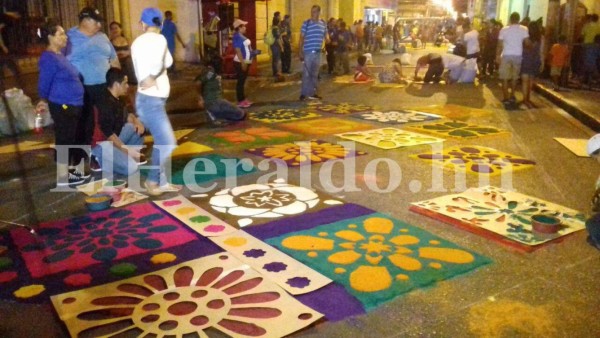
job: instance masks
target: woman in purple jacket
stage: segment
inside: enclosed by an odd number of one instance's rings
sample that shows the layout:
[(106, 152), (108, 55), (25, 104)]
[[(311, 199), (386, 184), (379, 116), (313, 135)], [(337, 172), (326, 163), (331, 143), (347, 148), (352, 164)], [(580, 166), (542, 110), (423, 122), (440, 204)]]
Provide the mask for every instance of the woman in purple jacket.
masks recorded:
[(84, 183), (83, 174), (74, 169), (69, 169), (69, 164), (75, 164), (74, 150), (80, 151), (80, 149), (63, 150), (60, 146), (76, 145), (75, 138), (77, 127), (77, 123), (83, 107), (84, 88), (78, 72), (65, 57), (62, 52), (67, 43), (67, 37), (64, 30), (58, 23), (50, 21), (38, 30), (39, 37), (47, 44), (47, 48), (42, 54), (39, 60), (39, 75), (38, 90), (41, 100), (36, 109), (49, 111), (54, 122), (56, 148), (57, 152), (57, 186), (64, 186)]

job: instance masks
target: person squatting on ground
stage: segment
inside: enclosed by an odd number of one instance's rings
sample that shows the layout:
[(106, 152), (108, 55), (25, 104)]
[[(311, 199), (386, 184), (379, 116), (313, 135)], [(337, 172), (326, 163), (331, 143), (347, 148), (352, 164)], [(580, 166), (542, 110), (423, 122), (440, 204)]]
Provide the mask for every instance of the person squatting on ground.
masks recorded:
[[(517, 84), (521, 69), (523, 50), (523, 45), (528, 46), (530, 45), (528, 28), (519, 24), (520, 16), (518, 12), (513, 12), (510, 17), (510, 25), (505, 27), (500, 31), (497, 49), (497, 62), (500, 64), (499, 69), (499, 77), (502, 81), (503, 91), (503, 105), (507, 108), (517, 103), (515, 95)], [(509, 90), (509, 81), (510, 83), (510, 93)]]
[[(587, 238), (588, 243), (600, 251), (600, 178), (597, 179), (595, 186), (595, 192), (592, 201), (592, 210), (595, 214), (587, 220), (585, 225), (589, 235)], [(590, 138), (587, 144), (587, 153), (592, 157), (599, 161), (600, 161), (600, 134), (597, 134)]]
[(321, 9), (317, 4), (311, 7), (311, 18), (303, 22), (299, 41), (299, 58), (304, 64), (302, 78), (302, 86), (300, 100), (309, 99), (322, 99), (317, 93), (317, 86), (320, 64), (321, 66), (321, 51), (323, 47), (323, 42), (329, 42), (329, 36), (325, 22), (319, 18)]
[(551, 48), (548, 54), (550, 61), (550, 74), (554, 84), (554, 90), (559, 92), (560, 88), (560, 80), (563, 68), (568, 64), (568, 60), (570, 55), (569, 49), (567, 43), (567, 39), (565, 35), (561, 35), (558, 40), (558, 43), (555, 43)]
[(141, 26), (143, 33), (135, 39), (131, 47), (132, 59), (139, 84), (136, 97), (136, 106), (138, 118), (154, 137), (154, 147), (152, 152), (151, 165), (147, 178), (144, 184), (149, 195), (156, 196), (164, 192), (179, 191), (182, 187), (169, 184), (165, 174), (165, 166), (173, 150), (177, 147), (177, 143), (172, 126), (165, 110), (166, 101), (170, 93), (170, 84), (166, 69), (172, 65), (173, 59), (167, 47), (167, 41), (160, 33), (162, 22), (162, 12), (156, 8), (145, 8), (141, 15)]
[(92, 139), (92, 154), (91, 171), (103, 171), (107, 177), (111, 177), (115, 174), (129, 176), (138, 171), (138, 165), (146, 163), (140, 151), (144, 142), (142, 135), (146, 128), (135, 115), (126, 111), (124, 102), (119, 99), (127, 94), (129, 85), (127, 75), (121, 70), (117, 68), (110, 68), (106, 75), (106, 87), (104, 98), (95, 103), (94, 114), (95, 127)]
[(39, 73), (38, 92), (41, 99), (36, 108), (37, 111), (49, 111), (54, 123), (54, 131), (57, 154), (57, 186), (62, 186), (80, 184), (86, 180), (73, 169), (68, 169), (69, 164), (74, 163), (77, 158), (74, 149), (64, 149), (60, 146), (71, 146), (78, 145), (76, 133), (84, 102), (84, 88), (79, 76), (79, 72), (65, 57), (62, 53), (63, 48), (67, 45), (67, 36), (63, 28), (56, 21), (49, 21), (38, 30), (38, 36), (47, 46), (46, 50), (41, 54), (39, 61)]
[(417, 61), (414, 76), (415, 80), (419, 80), (418, 73), (421, 68), (428, 67), (428, 69), (423, 80), (425, 84), (426, 83), (433, 82), (437, 83), (441, 81), (444, 69), (443, 61), (441, 55), (436, 53), (430, 53), (420, 57)]
[[(121, 68), (115, 49), (106, 35), (101, 31), (103, 19), (97, 9), (86, 7), (79, 13), (79, 25), (70, 29), (67, 33), (68, 37), (68, 43), (66, 49), (66, 57), (72, 63), (82, 76), (85, 91), (84, 104), (77, 129), (77, 141), (79, 145), (90, 146), (94, 128), (93, 107), (104, 94), (106, 87), (106, 73), (110, 67)], [(75, 155), (81, 159), (75, 159), (77, 165), (80, 161), (84, 161), (83, 177), (86, 178), (90, 176), (87, 152), (77, 151)]]
[(252, 62), (252, 52), (251, 41), (245, 35), (247, 22), (240, 19), (236, 19), (233, 24), (235, 32), (233, 39), (233, 45), (236, 53), (234, 57), (234, 67), (236, 71), (237, 78), (236, 89), (236, 94), (239, 108), (247, 108), (251, 106), (252, 102), (248, 100), (245, 95), (245, 84), (248, 74), (249, 68)]
[(198, 90), (199, 95), (198, 102), (199, 108), (205, 110), (208, 117), (214, 125), (218, 125), (222, 124), (221, 120), (230, 121), (240, 121), (246, 119), (246, 114), (242, 109), (222, 98), (221, 78), (210, 65), (205, 64), (200, 71), (200, 75), (195, 79), (199, 81)]
[[(414, 76), (415, 80), (420, 79), (418, 73), (421, 68), (428, 66), (428, 69), (423, 80), (424, 83), (429, 83), (431, 82), (438, 83), (442, 80), (446, 80), (447, 84), (458, 82), (461, 80), (461, 76), (465, 67), (466, 58), (456, 55), (447, 53), (442, 55), (435, 53), (430, 53), (421, 57), (417, 60), (417, 64)], [(444, 74), (444, 69), (448, 69), (448, 73)]]
[(355, 68), (354, 81), (357, 82), (366, 82), (371, 80), (374, 79), (374, 76), (370, 71), (367, 66), (367, 56), (363, 55), (360, 55), (357, 59), (357, 65)]

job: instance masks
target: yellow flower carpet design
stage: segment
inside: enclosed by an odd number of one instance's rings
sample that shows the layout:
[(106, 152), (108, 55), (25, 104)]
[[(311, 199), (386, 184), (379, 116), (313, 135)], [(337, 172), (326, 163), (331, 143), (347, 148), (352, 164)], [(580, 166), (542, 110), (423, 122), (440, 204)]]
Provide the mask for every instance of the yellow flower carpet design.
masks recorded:
[(279, 159), (284, 161), (290, 166), (297, 166), (307, 164), (316, 164), (323, 163), (329, 160), (342, 159), (346, 157), (366, 154), (367, 153), (354, 151), (341, 145), (317, 140), (299, 142), (268, 146), (263, 148), (251, 149), (246, 150), (248, 153), (267, 158)]
[(376, 213), (368, 215), (340, 221), (306, 230), (283, 235), (266, 241), (342, 285), (369, 310), (379, 305), (413, 289), (422, 287), (464, 273), (491, 261), (475, 253), (469, 252), (451, 243), (422, 230), (380, 213)]

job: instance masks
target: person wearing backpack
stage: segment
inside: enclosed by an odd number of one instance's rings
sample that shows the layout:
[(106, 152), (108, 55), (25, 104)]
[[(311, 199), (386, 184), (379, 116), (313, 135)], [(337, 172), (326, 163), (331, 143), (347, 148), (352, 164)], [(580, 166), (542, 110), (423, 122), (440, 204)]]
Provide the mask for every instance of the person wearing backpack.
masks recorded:
[(272, 58), (272, 64), (273, 76), (277, 78), (281, 76), (281, 72), (279, 70), (279, 65), (281, 61), (281, 56), (283, 48), (281, 39), (280, 28), (279, 26), (281, 21), (280, 16), (280, 12), (276, 11), (274, 14), (270, 31), (273, 38), (273, 42), (270, 46)]

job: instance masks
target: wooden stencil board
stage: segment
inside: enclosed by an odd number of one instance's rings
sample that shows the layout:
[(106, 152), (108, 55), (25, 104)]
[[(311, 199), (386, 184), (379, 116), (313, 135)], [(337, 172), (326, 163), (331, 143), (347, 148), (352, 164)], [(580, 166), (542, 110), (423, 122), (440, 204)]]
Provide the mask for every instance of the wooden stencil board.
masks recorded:
[(285, 291), (269, 281), (228, 253), (220, 253), (180, 264), (166, 269), (120, 281), (51, 297), (55, 309), (73, 337), (85, 334), (93, 336), (110, 336), (125, 333), (135, 336), (160, 336), (171, 335), (180, 337), (186, 334), (198, 333), (200, 337), (209, 337), (204, 330), (211, 327), (233, 337), (249, 337), (253, 336), (274, 337), (286, 336), (311, 324), (323, 316), (288, 295)]

